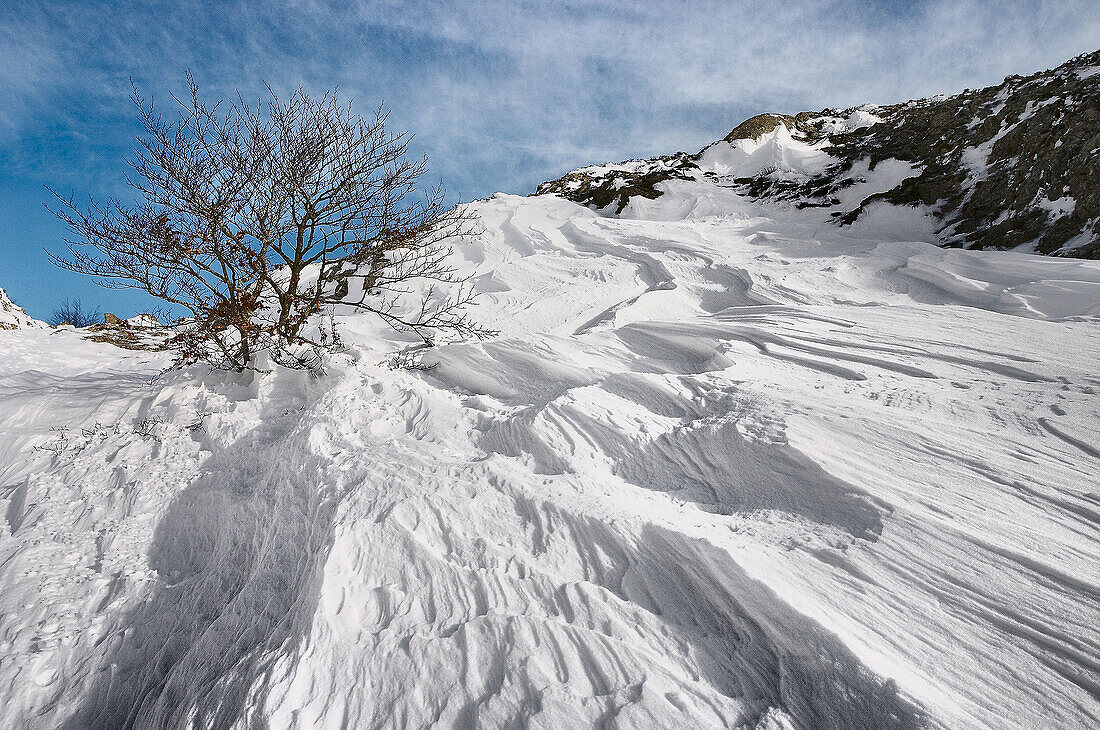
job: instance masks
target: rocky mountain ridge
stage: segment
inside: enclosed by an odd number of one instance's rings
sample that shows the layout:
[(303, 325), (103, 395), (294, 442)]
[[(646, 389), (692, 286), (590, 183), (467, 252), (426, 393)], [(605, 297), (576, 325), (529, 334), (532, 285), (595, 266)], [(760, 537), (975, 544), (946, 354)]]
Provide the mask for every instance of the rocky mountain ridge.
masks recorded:
[[(758, 115), (740, 124), (724, 138), (693, 155), (688, 153), (581, 168), (538, 186), (536, 194), (555, 194), (618, 216), (622, 215), (634, 197), (655, 199), (677, 180), (706, 180), (761, 200), (783, 201), (800, 208), (820, 208), (838, 225), (852, 224), (875, 204), (921, 207), (928, 212), (939, 244), (974, 249), (1015, 249), (1043, 254), (1100, 259), (1100, 51), (1079, 56), (1056, 68), (1026, 76), (1010, 76), (997, 86), (885, 106), (867, 105), (846, 110)], [(877, 178), (873, 193), (859, 184)], [(843, 194), (854, 187), (861, 190), (857, 200)]]

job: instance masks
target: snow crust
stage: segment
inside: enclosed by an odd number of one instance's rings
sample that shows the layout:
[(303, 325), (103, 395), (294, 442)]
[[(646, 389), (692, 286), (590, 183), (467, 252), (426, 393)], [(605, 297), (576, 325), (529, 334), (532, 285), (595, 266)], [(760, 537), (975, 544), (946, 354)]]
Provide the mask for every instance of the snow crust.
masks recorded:
[[(160, 375), (166, 357), (85, 341), (75, 331), (0, 330), (0, 495), (0, 726), (22, 728), (148, 726), (322, 728), (365, 727), (846, 727), (1089, 728), (1100, 724), (1100, 439), (1100, 263), (1006, 252), (942, 249), (920, 240), (921, 211), (905, 227), (890, 213), (838, 229), (819, 211), (761, 207), (716, 184), (671, 180), (658, 200), (635, 199), (621, 218), (603, 217), (560, 198), (499, 195), (472, 205), (486, 229), (482, 238), (455, 244), (461, 263), (483, 293), (476, 315), (502, 332), (489, 342), (448, 344), (423, 354), (426, 371), (390, 370), (389, 354), (409, 344), (368, 318), (336, 313), (349, 347), (320, 379), (287, 370), (238, 377), (197, 370)], [(732, 175), (780, 160), (802, 171), (823, 163), (816, 151), (777, 134), (713, 151), (708, 164)], [(886, 167), (876, 185), (913, 171)]]
[(1070, 196), (1063, 196), (1056, 199), (1052, 200), (1045, 196), (1039, 198), (1035, 203), (1040, 207), (1050, 212), (1052, 218), (1056, 218), (1071, 214), (1076, 206), (1076, 202), (1074, 198)]

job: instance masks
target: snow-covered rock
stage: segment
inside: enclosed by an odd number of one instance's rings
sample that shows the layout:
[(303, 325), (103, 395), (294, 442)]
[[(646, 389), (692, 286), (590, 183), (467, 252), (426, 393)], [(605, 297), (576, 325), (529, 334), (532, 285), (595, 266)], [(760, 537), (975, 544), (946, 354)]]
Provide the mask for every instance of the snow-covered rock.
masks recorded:
[(776, 173), (791, 174), (808, 177), (822, 173), (835, 160), (823, 150), (821, 145), (795, 138), (781, 118), (773, 117), (778, 121), (773, 129), (753, 137), (737, 137), (720, 141), (704, 149), (698, 156), (697, 163), (704, 173), (708, 172), (718, 177), (731, 179), (750, 178), (765, 173), (771, 174)]
[(129, 318), (123, 321), (124, 325), (129, 327), (146, 328), (155, 328), (161, 325), (155, 316), (147, 313), (142, 313)]
[(44, 323), (32, 318), (20, 307), (12, 302), (3, 289), (0, 289), (0, 330), (7, 330), (21, 328), (37, 328), (46, 327)]

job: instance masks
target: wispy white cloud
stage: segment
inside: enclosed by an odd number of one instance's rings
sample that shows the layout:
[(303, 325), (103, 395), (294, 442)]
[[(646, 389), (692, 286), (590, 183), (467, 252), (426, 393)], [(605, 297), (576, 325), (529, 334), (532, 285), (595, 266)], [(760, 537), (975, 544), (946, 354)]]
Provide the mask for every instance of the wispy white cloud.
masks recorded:
[[(548, 0), (536, 3), (495, 0), (432, 3), (367, 0), (352, 4), (307, 0), (278, 4), (237, 2), (217, 5), (183, 0), (171, 3), (56, 4), (22, 12), (0, 10), (0, 34), (17, 40), (0, 47), (1, 147), (29, 171), (26, 149), (38, 149), (33, 168), (114, 166), (128, 139), (127, 75), (159, 97), (182, 84), (183, 70), (190, 68), (211, 95), (259, 91), (263, 79), (282, 89), (301, 83), (316, 90), (335, 85), (367, 106), (384, 97), (393, 110), (392, 121), (417, 133), (417, 144), (431, 155), (434, 169), (468, 197), (500, 188), (521, 191), (572, 166), (610, 158), (698, 148), (753, 113), (892, 101), (994, 83), (1005, 75), (1048, 67), (1100, 45), (1100, 14), (1091, 0), (991, 3), (972, 0), (913, 2), (780, 1), (776, 2), (661, 2)], [(57, 129), (70, 141), (58, 151)]]

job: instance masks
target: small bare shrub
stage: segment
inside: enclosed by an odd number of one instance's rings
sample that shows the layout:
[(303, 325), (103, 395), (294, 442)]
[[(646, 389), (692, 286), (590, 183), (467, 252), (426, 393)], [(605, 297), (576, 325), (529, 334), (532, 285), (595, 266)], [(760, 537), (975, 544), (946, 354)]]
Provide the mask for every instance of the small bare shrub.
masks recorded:
[(335, 333), (313, 327), (325, 307), (340, 305), (375, 314), (395, 329), (413, 332), (429, 346), (440, 332), (479, 336), (491, 333), (465, 314), (475, 292), (450, 264), (450, 239), (472, 233), (472, 218), (461, 208), (447, 204), (441, 187), (419, 193), (427, 161), (408, 158), (409, 134), (387, 132), (385, 111), (380, 107), (368, 118), (358, 116), (331, 91), (316, 99), (298, 87), (284, 102), (270, 88), (267, 100), (252, 107), (244, 102), (205, 104), (188, 74), (189, 95), (174, 99), (176, 114), (169, 120), (156, 113), (152, 102), (132, 93), (145, 133), (130, 164), (135, 174), (129, 180), (139, 202), (130, 205), (114, 199), (82, 209), (61, 195), (55, 213), (76, 236), (67, 240), (67, 255), (50, 255), (58, 266), (94, 277), (107, 287), (140, 289), (191, 315), (170, 342), (181, 364), (202, 361), (237, 371), (252, 367), (255, 354), (265, 351), (282, 364), (315, 369), (321, 353), (340, 346)]
[(55, 327), (64, 324), (68, 324), (78, 328), (84, 328), (99, 323), (102, 317), (101, 311), (98, 307), (93, 310), (86, 310), (80, 300), (66, 298), (53, 311), (46, 322)]

